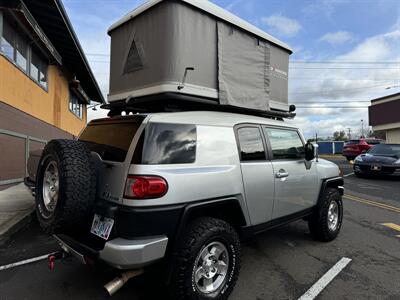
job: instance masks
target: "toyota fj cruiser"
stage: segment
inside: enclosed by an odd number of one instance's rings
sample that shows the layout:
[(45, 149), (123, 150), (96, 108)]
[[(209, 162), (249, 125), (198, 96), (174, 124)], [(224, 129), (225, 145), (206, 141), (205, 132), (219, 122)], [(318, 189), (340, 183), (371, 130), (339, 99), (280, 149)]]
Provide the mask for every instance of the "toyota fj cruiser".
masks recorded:
[(154, 265), (163, 265), (173, 299), (226, 299), (232, 291), (239, 274), (240, 264), (240, 239), (298, 219), (307, 220), (312, 237), (322, 241), (331, 241), (337, 236), (341, 228), (343, 212), (343, 180), (336, 165), (318, 157), (312, 144), (306, 143), (297, 128), (282, 121), (255, 116), (211, 111), (190, 111), (186, 112), (153, 113), (119, 116), (91, 121), (77, 140), (51, 140), (43, 151), (31, 154), (28, 165), (29, 173), (26, 184), (32, 186), (36, 195), (37, 215), (41, 225), (45, 231), (54, 235), (64, 252), (74, 255), (84, 263), (100, 261), (125, 272), (121, 276), (106, 286), (111, 295), (130, 278)]

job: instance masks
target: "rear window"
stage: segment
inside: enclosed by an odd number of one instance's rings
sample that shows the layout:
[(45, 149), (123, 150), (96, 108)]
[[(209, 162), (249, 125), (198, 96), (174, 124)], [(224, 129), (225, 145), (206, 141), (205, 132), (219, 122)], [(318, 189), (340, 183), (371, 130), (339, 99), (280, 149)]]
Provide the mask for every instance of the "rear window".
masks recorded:
[(381, 144), (382, 142), (382, 140), (376, 139), (367, 139), (369, 140), (365, 140), (368, 144), (373, 145)]
[(142, 119), (140, 120), (119, 120), (113, 121), (108, 120), (92, 123), (87, 126), (80, 135), (79, 140), (85, 142), (90, 150), (91, 151), (98, 153), (103, 160), (122, 162), (125, 160), (128, 150), (133, 138), (141, 124)]
[(359, 144), (360, 142), (360, 140), (349, 140), (349, 141), (344, 144), (346, 145), (350, 145)]
[(141, 138), (143, 145), (139, 142), (133, 158), (132, 163), (151, 164), (181, 164), (194, 163), (196, 158), (197, 131), (195, 125), (177, 124), (149, 123), (146, 127), (144, 133), (144, 138)]

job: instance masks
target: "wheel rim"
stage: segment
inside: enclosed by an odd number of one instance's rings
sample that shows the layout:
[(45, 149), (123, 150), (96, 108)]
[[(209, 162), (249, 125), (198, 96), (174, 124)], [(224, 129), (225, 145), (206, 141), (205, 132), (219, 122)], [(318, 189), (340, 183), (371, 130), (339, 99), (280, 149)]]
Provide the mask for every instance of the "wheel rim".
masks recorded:
[(44, 173), (43, 182), (43, 200), (45, 208), (49, 212), (53, 212), (55, 209), (57, 204), (59, 192), (59, 175), (57, 165), (55, 161), (51, 161), (47, 166)]
[(339, 216), (339, 211), (337, 203), (334, 201), (332, 201), (329, 206), (328, 213), (328, 226), (331, 231), (335, 231), (337, 229)]
[(207, 294), (215, 292), (223, 283), (227, 275), (229, 264), (229, 256), (227, 248), (222, 243), (218, 242), (212, 242), (202, 249), (196, 259), (193, 277), (192, 281), (193, 280), (198, 290), (203, 293)]

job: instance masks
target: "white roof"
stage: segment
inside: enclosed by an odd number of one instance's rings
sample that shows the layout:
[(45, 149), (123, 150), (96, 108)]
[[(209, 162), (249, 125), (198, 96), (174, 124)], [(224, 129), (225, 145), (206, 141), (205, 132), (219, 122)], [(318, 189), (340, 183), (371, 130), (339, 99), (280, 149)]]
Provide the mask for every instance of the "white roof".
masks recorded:
[(283, 126), (290, 128), (298, 128), (292, 124), (282, 121), (275, 120), (268, 118), (259, 117), (250, 115), (223, 112), (203, 111), (188, 111), (186, 112), (176, 112), (158, 113), (154, 113), (148, 114), (150, 122), (161, 123), (193, 124), (200, 125), (221, 126), (228, 127), (232, 127), (238, 124), (245, 123), (252, 123), (268, 125)]
[[(294, 52), (287, 44), (282, 42), (253, 25), (247, 22), (226, 10), (212, 3), (207, 0), (179, 0), (215, 16), (227, 22), (237, 26), (247, 31), (252, 33), (257, 36), (269, 41), (291, 52)], [(134, 18), (159, 3), (166, 0), (149, 0), (149, 1), (138, 7), (134, 10), (126, 15), (114, 24), (108, 29), (108, 33), (120, 26), (126, 22)]]

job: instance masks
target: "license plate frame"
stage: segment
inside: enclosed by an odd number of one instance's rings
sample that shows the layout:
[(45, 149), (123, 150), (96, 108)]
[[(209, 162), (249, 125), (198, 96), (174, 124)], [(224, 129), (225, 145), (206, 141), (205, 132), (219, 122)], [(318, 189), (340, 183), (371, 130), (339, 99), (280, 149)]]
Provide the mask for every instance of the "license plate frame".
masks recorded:
[(109, 218), (96, 214), (95, 214), (93, 218), (93, 220), (90, 232), (95, 235), (107, 241), (111, 233), (114, 223), (114, 219)]

